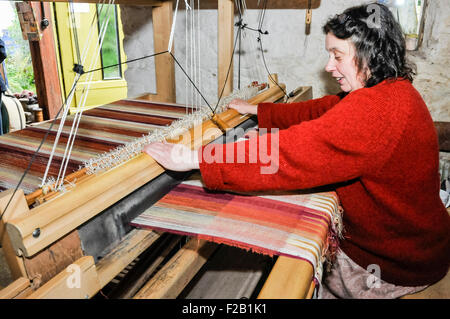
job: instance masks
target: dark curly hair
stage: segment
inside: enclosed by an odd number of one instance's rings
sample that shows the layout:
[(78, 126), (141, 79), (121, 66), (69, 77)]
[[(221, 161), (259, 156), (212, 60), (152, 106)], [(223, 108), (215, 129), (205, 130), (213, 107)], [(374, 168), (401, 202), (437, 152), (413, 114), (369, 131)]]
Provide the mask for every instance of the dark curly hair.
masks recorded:
[(394, 79), (401, 78), (406, 79), (412, 82), (415, 74), (415, 66), (406, 60), (406, 56), (405, 39), (400, 26), (389, 9), (385, 5), (374, 3), (370, 4), (348, 8), (342, 13), (332, 18), (322, 27), (325, 34), (331, 33), (339, 39), (349, 39), (355, 45), (356, 51), (355, 61), (358, 69), (363, 75), (367, 69), (371, 72), (369, 76), (365, 81), (365, 87), (371, 87), (381, 82), (386, 79)]

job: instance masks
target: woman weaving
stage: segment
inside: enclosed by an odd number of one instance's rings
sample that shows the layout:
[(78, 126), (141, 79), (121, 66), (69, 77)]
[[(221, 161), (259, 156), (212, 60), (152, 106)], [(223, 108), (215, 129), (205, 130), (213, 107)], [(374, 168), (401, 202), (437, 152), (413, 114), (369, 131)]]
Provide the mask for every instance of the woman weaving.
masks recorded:
[[(450, 218), (439, 197), (438, 142), (432, 119), (422, 98), (412, 85), (413, 72), (405, 60), (405, 43), (400, 27), (387, 7), (378, 4), (378, 26), (371, 18), (373, 4), (350, 8), (328, 21), (323, 28), (326, 35), (325, 47), (330, 56), (325, 68), (340, 85), (343, 94), (327, 96), (309, 101), (282, 105), (269, 103), (251, 105), (241, 100), (235, 100), (228, 106), (242, 113), (257, 114), (259, 128), (278, 129), (269, 139), (279, 141), (279, 168), (273, 174), (261, 174), (260, 168), (266, 164), (259, 162), (227, 161), (211, 162), (204, 159), (202, 150), (184, 152), (183, 164), (172, 156), (173, 145), (165, 143), (153, 143), (143, 149), (163, 166), (171, 170), (200, 169), (203, 181), (208, 188), (242, 191), (283, 190), (305, 189), (333, 184), (344, 209), (343, 217), (345, 236), (330, 272), (324, 275), (323, 298), (395, 298), (421, 290), (445, 277), (449, 266), (450, 237)], [(367, 279), (372, 265), (379, 267), (381, 279), (378, 285), (369, 285)], [(247, 158), (252, 140), (262, 138), (257, 134), (251, 134), (251, 139), (234, 144), (245, 143)], [(226, 157), (226, 146), (216, 144), (213, 151)]]

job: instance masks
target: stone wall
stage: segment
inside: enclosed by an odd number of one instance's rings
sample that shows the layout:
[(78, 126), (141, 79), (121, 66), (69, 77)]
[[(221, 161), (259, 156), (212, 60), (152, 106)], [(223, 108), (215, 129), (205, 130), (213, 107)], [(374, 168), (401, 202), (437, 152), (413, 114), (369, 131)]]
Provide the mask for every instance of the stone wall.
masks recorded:
[[(324, 35), (321, 28), (328, 18), (350, 6), (373, 2), (360, 0), (323, 0), (319, 8), (313, 10), (311, 32), (309, 36), (305, 36), (305, 10), (267, 10), (262, 28), (270, 33), (262, 36), (262, 44), (266, 66), (264, 65), (256, 32), (246, 30), (242, 37), (240, 73), (241, 86), (255, 80), (267, 81), (267, 69), (272, 73), (278, 73), (280, 82), (285, 83), (289, 92), (299, 86), (313, 86), (313, 97), (317, 97), (338, 92), (339, 88), (337, 84), (324, 70), (328, 55), (324, 47)], [(411, 61), (416, 63), (418, 72), (414, 84), (424, 98), (435, 121), (450, 121), (448, 76), (449, 54), (450, 7), (445, 3), (449, 0), (431, 0), (425, 13), (424, 40), (419, 50), (408, 54)], [(186, 67), (185, 57), (195, 50), (196, 56), (201, 52), (200, 63), (201, 67), (199, 85), (205, 97), (211, 103), (216, 103), (218, 94), (217, 83), (217, 10), (200, 10), (200, 21), (201, 38), (200, 45), (194, 48), (188, 47), (186, 52), (185, 28), (186, 24), (184, 10), (179, 10), (177, 20), (174, 45), (175, 55), (182, 65)], [(151, 8), (136, 6), (120, 6), (125, 35), (124, 48), (129, 59), (153, 53), (151, 17)], [(133, 97), (149, 92), (156, 92), (154, 66), (152, 58), (129, 65), (125, 75), (128, 85), (129, 96)], [(184, 103), (193, 99), (186, 87), (187, 82), (181, 70), (176, 66), (177, 102)], [(257, 28), (260, 10), (248, 10), (243, 20), (248, 26)], [(238, 54), (234, 55), (234, 87), (238, 88)]]
[[(124, 38), (123, 43), (125, 52), (127, 56), (127, 60), (133, 59), (148, 55), (154, 52), (153, 47), (153, 30), (151, 16), (151, 7), (143, 6), (120, 6), (121, 17), (124, 34)], [(145, 93), (152, 92), (156, 92), (154, 64), (152, 58), (126, 64), (127, 68), (125, 72), (125, 78), (128, 84), (128, 97), (136, 97)]]
[(448, 0), (429, 0), (428, 8), (425, 13), (424, 35), (423, 42), (418, 51), (412, 51), (409, 55), (410, 60), (416, 64), (417, 68), (417, 75), (414, 82), (415, 86), (422, 95), (427, 105), (434, 120), (450, 122), (450, 89), (449, 85), (450, 55), (450, 8)]

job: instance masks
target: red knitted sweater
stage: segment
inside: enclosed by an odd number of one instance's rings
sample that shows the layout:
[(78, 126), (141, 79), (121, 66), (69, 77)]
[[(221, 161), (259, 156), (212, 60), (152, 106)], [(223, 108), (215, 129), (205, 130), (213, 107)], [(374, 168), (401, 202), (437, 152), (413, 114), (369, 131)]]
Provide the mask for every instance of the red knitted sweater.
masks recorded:
[[(450, 218), (439, 197), (438, 148), (437, 135), (430, 115), (422, 98), (408, 80), (383, 81), (372, 88), (363, 88), (350, 93), (343, 100), (336, 96), (329, 96), (305, 102), (286, 104), (261, 103), (258, 107), (259, 128), (280, 128), (279, 132), (265, 135), (270, 142), (279, 139), (279, 168), (274, 174), (261, 174), (261, 168), (272, 164), (258, 157), (258, 161), (254, 160), (256, 152), (250, 145), (251, 140), (234, 143), (234, 156), (222, 145), (206, 146), (199, 150), (199, 159), (208, 154), (223, 159), (224, 163), (210, 162), (211, 158), (201, 160), (200, 169), (205, 185), (212, 189), (223, 189), (244, 191), (307, 189), (327, 185), (334, 185), (344, 209), (343, 217), (345, 237), (341, 244), (342, 250), (354, 261), (365, 269), (372, 264), (379, 265), (382, 279), (393, 284), (405, 286), (416, 286), (434, 283), (444, 277), (450, 265)], [(236, 158), (240, 147), (245, 147), (246, 161)], [(263, 138), (258, 136), (258, 149)], [(230, 163), (230, 156), (234, 158), (234, 163)]]

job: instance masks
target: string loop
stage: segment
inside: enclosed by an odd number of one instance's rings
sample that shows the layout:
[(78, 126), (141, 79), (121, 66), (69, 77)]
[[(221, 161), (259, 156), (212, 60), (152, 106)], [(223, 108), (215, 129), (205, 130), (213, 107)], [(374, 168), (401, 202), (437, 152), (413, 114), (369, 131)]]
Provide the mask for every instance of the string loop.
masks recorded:
[(80, 75), (83, 75), (85, 73), (83, 65), (75, 63), (73, 69), (74, 72)]

